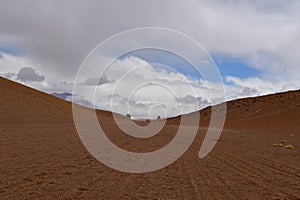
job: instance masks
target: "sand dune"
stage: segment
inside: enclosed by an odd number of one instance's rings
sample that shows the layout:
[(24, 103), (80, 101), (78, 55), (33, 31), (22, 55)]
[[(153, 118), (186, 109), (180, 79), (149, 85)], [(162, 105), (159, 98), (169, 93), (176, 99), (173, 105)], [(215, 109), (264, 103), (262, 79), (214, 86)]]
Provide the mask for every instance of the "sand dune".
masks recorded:
[[(229, 102), (225, 126), (220, 139), (211, 153), (203, 159), (198, 158), (199, 149), (203, 140), (210, 117), (210, 107), (201, 111), (200, 128), (195, 140), (186, 153), (171, 165), (158, 171), (142, 174), (133, 174), (116, 171), (102, 164), (90, 155), (81, 142), (75, 128), (72, 116), (72, 104), (63, 100), (10, 81), (0, 78), (1, 103), (0, 112), (0, 199), (300, 199), (300, 91), (288, 92), (260, 97), (242, 99)], [(139, 139), (122, 133), (115, 123), (110, 112), (102, 111), (97, 111), (99, 121), (103, 128), (109, 131), (108, 138), (121, 148), (135, 152), (144, 152), (153, 151), (162, 147), (170, 142), (176, 133), (179, 117), (169, 119), (161, 132), (151, 138)], [(281, 143), (282, 140), (284, 146), (288, 144), (294, 145), (294, 149), (286, 149), (282, 147), (274, 147), (273, 143)], [(189, 116), (194, 117), (192, 112)]]

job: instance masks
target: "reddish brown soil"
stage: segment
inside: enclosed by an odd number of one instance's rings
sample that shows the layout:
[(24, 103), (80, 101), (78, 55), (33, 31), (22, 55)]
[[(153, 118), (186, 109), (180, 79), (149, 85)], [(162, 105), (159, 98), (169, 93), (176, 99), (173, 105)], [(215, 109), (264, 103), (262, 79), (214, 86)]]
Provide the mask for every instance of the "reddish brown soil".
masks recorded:
[[(135, 174), (123, 173), (112, 169), (102, 164), (90, 155), (80, 141), (74, 125), (72, 117), (71, 104), (62, 100), (1, 78), (0, 79), (0, 171), (0, 199), (7, 199), (300, 199), (300, 91), (283, 93), (261, 97), (244, 99), (229, 102), (225, 128), (218, 143), (210, 154), (203, 159), (198, 159), (198, 152), (206, 132), (205, 128), (210, 117), (210, 108), (201, 111), (201, 126), (194, 142), (185, 154), (175, 162), (167, 167), (158, 171), (144, 174)], [(157, 135), (147, 139), (138, 139), (121, 133), (113, 121), (109, 112), (98, 111), (99, 121), (110, 132), (108, 136), (112, 141), (122, 148), (138, 152), (151, 151), (160, 148), (169, 142), (176, 132), (179, 118), (170, 119), (162, 131)], [(280, 143), (281, 139), (294, 146), (293, 150), (273, 146), (274, 143)]]

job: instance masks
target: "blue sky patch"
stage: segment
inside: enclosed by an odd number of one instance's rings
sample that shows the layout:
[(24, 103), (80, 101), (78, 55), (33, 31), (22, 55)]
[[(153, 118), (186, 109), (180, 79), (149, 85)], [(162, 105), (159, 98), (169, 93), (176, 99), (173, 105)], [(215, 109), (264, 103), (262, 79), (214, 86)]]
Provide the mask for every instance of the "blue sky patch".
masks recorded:
[[(187, 61), (181, 57), (177, 55), (170, 52), (161, 50), (153, 49), (143, 49), (127, 53), (119, 58), (122, 59), (128, 56), (134, 56), (142, 59), (150, 63), (160, 63), (169, 66), (178, 72), (187, 76), (199, 79), (201, 76), (193, 66)], [(249, 65), (246, 60), (240, 57), (235, 57), (231, 55), (227, 54), (219, 53), (211, 53), (210, 55), (214, 61), (218, 68), (223, 79), (226, 80), (226, 77), (229, 76), (240, 77), (238, 78), (245, 79), (251, 77), (260, 76), (260, 71)], [(209, 69), (209, 66), (213, 64), (208, 64), (206, 69)], [(205, 64), (203, 64), (203, 65), (205, 69)]]
[[(146, 61), (150, 63), (156, 63), (160, 64), (165, 65), (173, 69), (173, 70), (168, 69), (170, 68), (165, 67), (164, 69), (168, 71), (176, 71), (187, 76), (195, 78), (199, 78), (201, 77), (195, 68), (186, 60), (180, 56), (175, 54), (168, 51), (156, 49), (149, 48), (147, 49), (143, 49), (130, 52), (120, 57), (120, 59), (122, 59), (128, 56), (132, 56), (137, 57)], [(155, 66), (158, 67), (158, 65)]]
[(19, 49), (14, 47), (8, 46), (0, 46), (0, 52), (1, 52), (12, 55), (16, 56), (22, 54), (22, 51)]
[(213, 53), (212, 52), (211, 56), (218, 68), (223, 77), (230, 76), (238, 77), (242, 79), (258, 76), (260, 75), (260, 71), (249, 65), (246, 60), (240, 57), (235, 57), (227, 54)]

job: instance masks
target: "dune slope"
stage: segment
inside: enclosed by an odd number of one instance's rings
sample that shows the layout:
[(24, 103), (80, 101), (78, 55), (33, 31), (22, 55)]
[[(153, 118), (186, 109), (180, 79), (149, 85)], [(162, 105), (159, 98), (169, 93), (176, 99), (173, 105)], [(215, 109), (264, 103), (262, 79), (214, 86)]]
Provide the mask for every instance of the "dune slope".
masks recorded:
[[(175, 162), (167, 167), (158, 171), (144, 174), (132, 174), (119, 172), (104, 165), (91, 156), (80, 141), (73, 122), (71, 103), (10, 81), (0, 78), (0, 156), (0, 199), (300, 199), (300, 91), (289, 92), (261, 97), (243, 99), (229, 102), (225, 126), (220, 139), (211, 153), (203, 159), (198, 159), (198, 152), (206, 132), (207, 125), (210, 117), (210, 107), (201, 111), (201, 126), (195, 140), (186, 153)], [(97, 111), (100, 123), (109, 132), (108, 137), (121, 148), (137, 152), (144, 152), (156, 150), (167, 144), (176, 134), (176, 126), (179, 122), (179, 118), (170, 119), (160, 133), (148, 139), (139, 139), (123, 134), (114, 122), (109, 112)], [(295, 149), (286, 149), (282, 147), (274, 147), (273, 143), (281, 143), (282, 139), (283, 145), (292, 144)]]

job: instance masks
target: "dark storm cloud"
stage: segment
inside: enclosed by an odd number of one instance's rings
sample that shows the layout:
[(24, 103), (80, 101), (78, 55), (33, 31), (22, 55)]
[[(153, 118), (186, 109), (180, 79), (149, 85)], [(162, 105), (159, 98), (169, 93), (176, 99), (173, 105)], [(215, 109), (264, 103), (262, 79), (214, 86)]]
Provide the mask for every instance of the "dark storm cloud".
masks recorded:
[(45, 76), (38, 74), (35, 70), (35, 69), (28, 67), (24, 67), (26, 68), (21, 68), (17, 74), (17, 80), (19, 80), (25, 82), (41, 82), (45, 80)]

